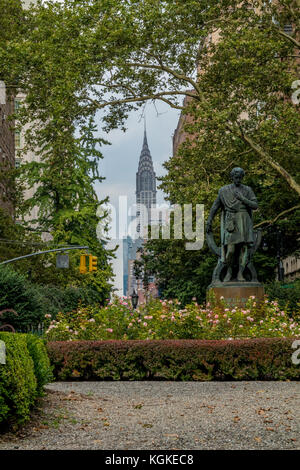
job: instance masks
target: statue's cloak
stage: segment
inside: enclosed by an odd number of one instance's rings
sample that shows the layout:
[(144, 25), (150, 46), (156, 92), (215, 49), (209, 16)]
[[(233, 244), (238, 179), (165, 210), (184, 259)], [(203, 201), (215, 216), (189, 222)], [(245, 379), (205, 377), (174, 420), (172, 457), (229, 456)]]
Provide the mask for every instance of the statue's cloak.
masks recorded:
[(235, 191), (239, 191), (245, 198), (254, 202), (257, 202), (255, 195), (251, 188), (242, 184), (238, 187), (232, 184), (221, 187), (218, 196), (219, 197), (222, 209), (221, 220), (221, 241), (222, 245), (245, 243), (251, 245), (254, 243), (254, 239), (252, 215), (252, 210), (235, 196)]

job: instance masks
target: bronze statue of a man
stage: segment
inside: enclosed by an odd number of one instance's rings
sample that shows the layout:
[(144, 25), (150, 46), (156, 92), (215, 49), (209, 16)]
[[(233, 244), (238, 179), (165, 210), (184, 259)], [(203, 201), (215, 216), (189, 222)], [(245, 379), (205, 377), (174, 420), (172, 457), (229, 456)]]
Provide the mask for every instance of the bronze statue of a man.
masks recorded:
[(207, 226), (206, 230), (208, 234), (212, 231), (212, 222), (218, 210), (221, 209), (221, 257), (222, 261), (227, 267), (227, 272), (222, 282), (231, 282), (233, 274), (234, 259), (238, 265), (236, 280), (239, 282), (245, 281), (244, 274), (245, 267), (249, 261), (249, 251), (255, 242), (255, 236), (253, 228), (252, 213), (258, 206), (257, 200), (252, 189), (242, 183), (245, 172), (242, 168), (236, 167), (231, 172), (231, 176), (233, 183), (220, 188), (217, 198), (213, 204), (207, 222)]

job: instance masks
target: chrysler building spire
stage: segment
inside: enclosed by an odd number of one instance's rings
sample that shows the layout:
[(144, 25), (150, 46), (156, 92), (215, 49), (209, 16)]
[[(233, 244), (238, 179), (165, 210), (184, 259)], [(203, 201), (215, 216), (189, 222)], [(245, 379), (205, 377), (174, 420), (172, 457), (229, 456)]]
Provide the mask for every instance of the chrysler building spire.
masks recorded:
[[(156, 205), (156, 177), (153, 166), (153, 163), (147, 140), (146, 123), (145, 120), (144, 129), (144, 136), (142, 148), (139, 160), (138, 171), (136, 174), (136, 203), (138, 208), (137, 211), (137, 216), (141, 215), (141, 207), (145, 207), (148, 213), (141, 219), (144, 219), (147, 225), (151, 223), (151, 217), (150, 208)], [(146, 215), (148, 218), (148, 224), (147, 224)]]

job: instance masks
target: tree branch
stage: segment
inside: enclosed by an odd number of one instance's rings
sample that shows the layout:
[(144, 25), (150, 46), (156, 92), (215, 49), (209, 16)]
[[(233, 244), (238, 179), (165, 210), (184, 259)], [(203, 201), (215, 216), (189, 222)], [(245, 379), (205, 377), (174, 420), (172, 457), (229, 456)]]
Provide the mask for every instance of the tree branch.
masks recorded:
[(183, 74), (176, 72), (172, 69), (162, 64), (158, 65), (154, 64), (140, 63), (133, 62), (131, 63), (127, 63), (126, 65), (134, 67), (152, 68), (155, 69), (159, 70), (164, 71), (172, 75), (179, 80), (182, 80), (187, 82), (191, 84), (196, 91), (198, 93), (199, 97), (196, 96), (192, 94), (193, 98), (198, 99), (200, 100), (200, 89), (195, 81), (193, 80), (189, 77)]
[(150, 95), (140, 96), (136, 96), (129, 98), (125, 98), (111, 101), (107, 101), (102, 103), (89, 97), (85, 97), (86, 100), (91, 101), (99, 110), (107, 106), (121, 104), (151, 100), (159, 99), (166, 102), (177, 109), (183, 109), (183, 107), (179, 107), (170, 101), (163, 97), (165, 96), (172, 95), (182, 95), (187, 96), (185, 95), (191, 96), (191, 94), (187, 92), (175, 91), (168, 92), (163, 92)]
[(277, 162), (272, 158), (270, 154), (263, 150), (257, 143), (253, 141), (254, 140), (242, 131), (241, 127), (238, 132), (232, 125), (228, 124), (225, 126), (234, 134), (241, 138), (257, 153), (281, 175), (286, 181), (293, 190), (300, 196), (300, 186), (292, 176)]
[(282, 212), (273, 219), (268, 220), (261, 222), (258, 224), (253, 227), (256, 228), (260, 227), (265, 224), (272, 225), (280, 218), (285, 215), (298, 209), (300, 209), (300, 205), (297, 205), (289, 209)]
[(286, 39), (287, 39), (293, 43), (293, 44), (297, 46), (296, 47), (300, 48), (300, 43), (294, 38), (288, 34), (278, 28), (277, 28), (279, 35), (280, 35)]

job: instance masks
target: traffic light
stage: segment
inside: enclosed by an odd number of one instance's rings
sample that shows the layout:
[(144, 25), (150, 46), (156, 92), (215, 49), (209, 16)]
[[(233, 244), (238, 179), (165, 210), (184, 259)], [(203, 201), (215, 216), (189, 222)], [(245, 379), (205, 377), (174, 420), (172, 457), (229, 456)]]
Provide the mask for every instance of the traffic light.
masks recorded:
[(92, 255), (89, 255), (89, 272), (97, 271), (97, 257)]
[(83, 274), (87, 273), (86, 260), (86, 255), (80, 255), (80, 265), (79, 270), (81, 274)]

